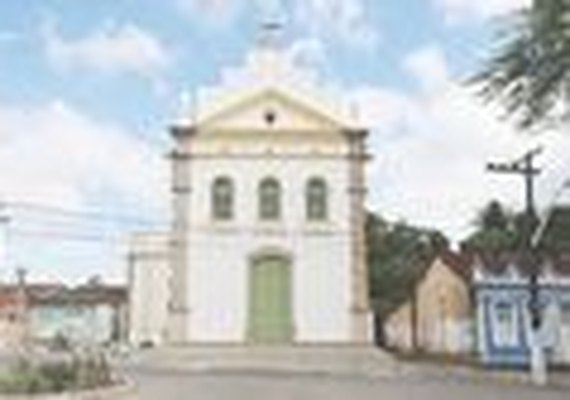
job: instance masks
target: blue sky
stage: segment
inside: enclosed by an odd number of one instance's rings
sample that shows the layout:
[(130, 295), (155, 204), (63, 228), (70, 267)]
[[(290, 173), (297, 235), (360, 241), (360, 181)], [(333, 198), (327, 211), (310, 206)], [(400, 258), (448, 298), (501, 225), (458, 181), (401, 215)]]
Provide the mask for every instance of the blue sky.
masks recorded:
[[(375, 158), (370, 170), (370, 207), (390, 217), (441, 228), (457, 239), (469, 231), (477, 209), (493, 196), (519, 208), (520, 184), (483, 174), (483, 164), (489, 159), (514, 156), (538, 142), (548, 147), (544, 159), (550, 165), (541, 183), (540, 201), (544, 204), (569, 171), (570, 142), (556, 131), (532, 139), (516, 133), (507, 122), (499, 120), (497, 107), (482, 105), (462, 83), (490, 51), (497, 22), (529, 0), (163, 0), (21, 0), (0, 2), (0, 200), (7, 203), (3, 213), (12, 216), (8, 229), (5, 224), (1, 276), (7, 277), (15, 266), (27, 267), (37, 279), (65, 279), (76, 282), (95, 272), (116, 280), (124, 276), (124, 232), (161, 226), (167, 221), (168, 166), (164, 157), (170, 146), (167, 128), (177, 115), (182, 94), (216, 82), (223, 67), (241, 64), (258, 37), (260, 22), (273, 15), (283, 21), (283, 46), (358, 105), (362, 116), (372, 130), (370, 146)], [(79, 211), (75, 214), (60, 212), (39, 205)]]

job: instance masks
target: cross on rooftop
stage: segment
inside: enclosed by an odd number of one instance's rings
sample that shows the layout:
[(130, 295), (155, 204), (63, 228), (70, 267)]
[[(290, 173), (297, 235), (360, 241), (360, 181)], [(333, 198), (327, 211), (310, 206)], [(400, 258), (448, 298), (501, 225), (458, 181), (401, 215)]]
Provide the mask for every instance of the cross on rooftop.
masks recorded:
[(284, 14), (282, 5), (280, 0), (271, 0), (271, 1), (258, 4), (260, 14), (259, 37), (259, 45), (266, 47), (277, 47), (280, 43), (283, 35), (284, 27)]
[(275, 20), (268, 20), (261, 23), (260, 31), (259, 44), (263, 47), (276, 48), (281, 42), (283, 30), (283, 24)]

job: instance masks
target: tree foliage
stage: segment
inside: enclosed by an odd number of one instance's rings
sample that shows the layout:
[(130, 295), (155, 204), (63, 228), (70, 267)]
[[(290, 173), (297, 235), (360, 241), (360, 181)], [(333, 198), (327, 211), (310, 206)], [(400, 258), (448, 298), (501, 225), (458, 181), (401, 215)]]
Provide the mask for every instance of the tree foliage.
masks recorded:
[[(527, 234), (525, 231), (529, 225), (525, 221), (528, 217), (525, 212), (510, 213), (498, 201), (492, 201), (482, 209), (476, 223), (476, 230), (462, 243), (462, 247), (466, 250), (486, 252), (519, 251), (522, 247)], [(556, 205), (548, 214), (548, 222), (539, 243), (539, 250), (546, 254), (570, 251), (570, 208)], [(534, 232), (539, 224), (539, 220), (534, 215), (530, 225)]]
[(435, 230), (416, 227), (403, 222), (391, 223), (377, 215), (369, 213), (366, 226), (368, 255), (370, 291), (370, 299), (375, 312), (382, 319), (410, 297), (413, 288), (422, 276), (428, 264), (436, 253), (448, 247), (448, 240), (443, 234)]
[(463, 249), (472, 251), (493, 252), (508, 250), (515, 250), (521, 243), (522, 239), (516, 216), (510, 214), (500, 202), (493, 200), (481, 210), (475, 223), (476, 229), (462, 244)]
[(507, 230), (510, 222), (508, 213), (501, 204), (500, 202), (494, 200), (489, 203), (487, 207), (482, 210), (478, 218), (478, 225), (484, 229), (488, 229)]
[(471, 81), (479, 86), (481, 95), (488, 101), (498, 101), (505, 109), (508, 115), (512, 116), (521, 128), (530, 128), (567, 117), (570, 91), (570, 0), (534, 0), (531, 7), (520, 11), (509, 18), (504, 30), (498, 37), (498, 50), (488, 59), (479, 73)]
[(564, 207), (560, 206), (552, 210), (548, 224), (545, 229), (543, 237), (540, 243), (539, 242), (540, 247), (544, 252), (557, 254), (558, 253), (566, 253), (570, 252), (570, 207), (566, 206)]

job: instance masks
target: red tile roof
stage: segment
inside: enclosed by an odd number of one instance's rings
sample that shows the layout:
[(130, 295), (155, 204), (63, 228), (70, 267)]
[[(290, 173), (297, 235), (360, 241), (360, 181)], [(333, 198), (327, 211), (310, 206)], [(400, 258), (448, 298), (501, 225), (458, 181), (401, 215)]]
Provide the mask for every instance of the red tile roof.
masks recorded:
[(0, 285), (0, 313), (6, 310), (10, 310), (18, 306), (22, 298), (20, 297), (16, 287), (10, 286)]
[(501, 274), (505, 272), (506, 268), (510, 266), (516, 268), (519, 273), (524, 276), (529, 276), (533, 268), (536, 266), (542, 271), (545, 267), (551, 267), (553, 271), (562, 275), (570, 275), (570, 253), (562, 253), (546, 255), (534, 255), (530, 256), (512, 252), (490, 252), (484, 253), (480, 252), (475, 255), (480, 265), (486, 272), (493, 274)]
[[(127, 302), (127, 290), (125, 286), (95, 285), (85, 285), (71, 288), (62, 284), (44, 283), (32, 283), (25, 286), (26, 302), (31, 305), (44, 304), (108, 304), (119, 305)], [(18, 299), (20, 289), (18, 285), (0, 285), (0, 309), (3, 304), (8, 304)]]
[(437, 256), (443, 263), (461, 278), (467, 281), (471, 279), (472, 266), (473, 262), (473, 258), (470, 254), (464, 253), (459, 253), (453, 252), (448, 250), (441, 253)]

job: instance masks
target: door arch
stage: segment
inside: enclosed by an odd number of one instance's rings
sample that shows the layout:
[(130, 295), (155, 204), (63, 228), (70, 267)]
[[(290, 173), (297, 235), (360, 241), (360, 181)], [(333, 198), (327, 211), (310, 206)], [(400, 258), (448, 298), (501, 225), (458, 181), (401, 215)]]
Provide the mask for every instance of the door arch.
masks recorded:
[(283, 255), (271, 253), (267, 254), (261, 254), (251, 258), (249, 269), (248, 314), (248, 327), (247, 334), (248, 342), (255, 344), (282, 344), (291, 342), (293, 335), (292, 294), (291, 261), (289, 257)]

